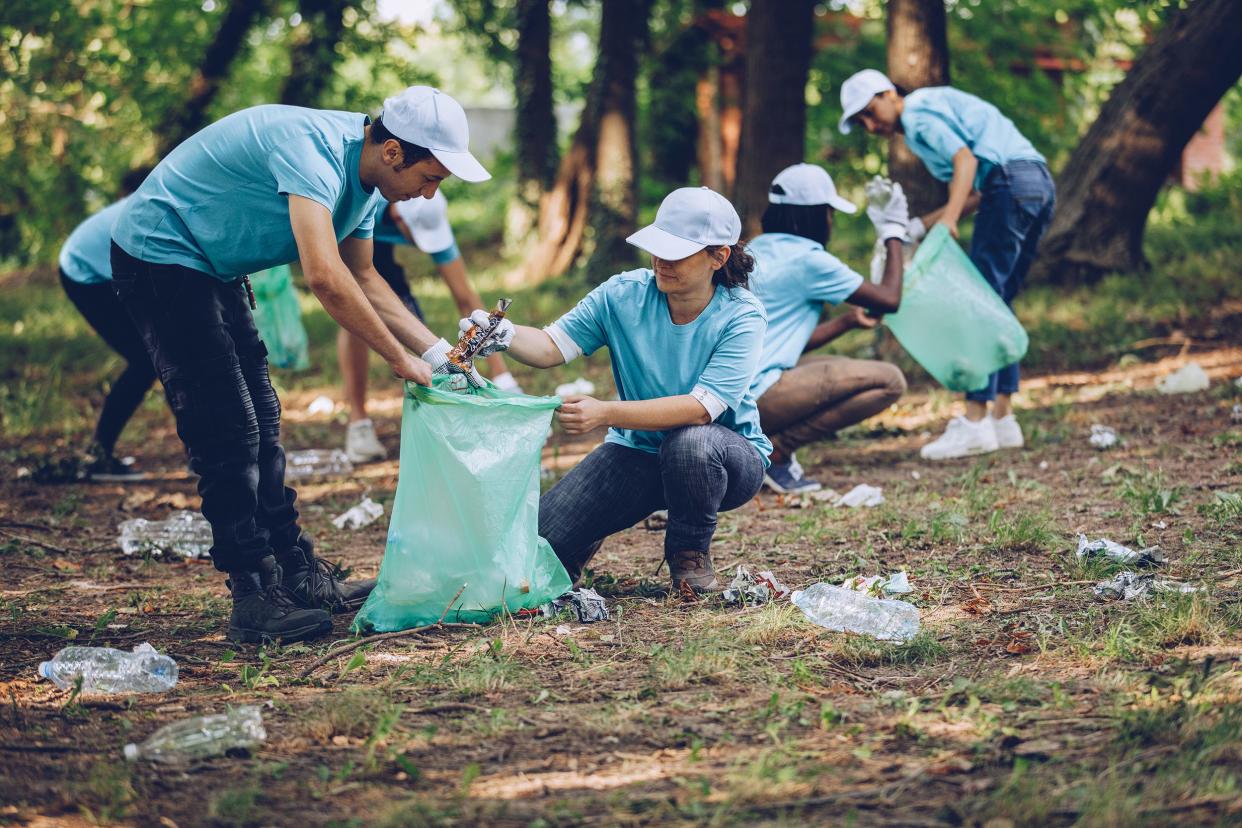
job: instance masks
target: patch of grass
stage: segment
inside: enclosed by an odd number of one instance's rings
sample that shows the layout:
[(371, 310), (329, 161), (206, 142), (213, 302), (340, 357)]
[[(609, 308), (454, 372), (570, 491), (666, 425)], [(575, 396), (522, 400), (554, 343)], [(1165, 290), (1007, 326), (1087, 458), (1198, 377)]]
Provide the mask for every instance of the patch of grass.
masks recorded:
[(738, 643), (768, 645), (791, 641), (806, 634), (807, 628), (805, 617), (798, 608), (786, 601), (772, 601), (754, 613), (743, 617), (736, 626)]
[(738, 655), (732, 644), (722, 639), (705, 639), (697, 640), (687, 638), (678, 643), (656, 645), (650, 652), (650, 672), (653, 683), (660, 689), (669, 690), (681, 689), (698, 684), (720, 684), (726, 682), (737, 673), (739, 665)]
[(249, 826), (261, 824), (264, 820), (258, 812), (258, 806), (261, 790), (257, 784), (251, 784), (240, 788), (228, 788), (212, 795), (208, 807), (208, 815), (214, 824), (231, 828), (245, 828)]
[(448, 685), (464, 696), (475, 696), (498, 692), (518, 686), (527, 680), (528, 669), (513, 660), (511, 655), (503, 650), (503, 642), (498, 638), (488, 643), (487, 649), (464, 660), (453, 663)]
[(322, 743), (330, 742), (333, 737), (361, 738), (368, 737), (374, 732), (378, 723), (400, 707), (394, 703), (382, 687), (368, 686), (349, 687), (342, 692), (326, 695), (301, 717), (302, 732), (310, 738)]
[(1242, 494), (1235, 492), (1215, 491), (1211, 501), (1199, 507), (1199, 512), (1221, 526), (1237, 526), (1242, 517)]
[(108, 758), (90, 765), (82, 791), (89, 802), (78, 805), (81, 811), (90, 821), (103, 825), (125, 819), (136, 797), (128, 765), (113, 758)]
[(1047, 551), (1055, 547), (1059, 539), (1058, 535), (1053, 531), (1051, 518), (1047, 512), (1011, 514), (1005, 511), (995, 510), (989, 520), (989, 529), (993, 536), (992, 548), (1000, 550), (1016, 549), (1030, 551)]
[(1157, 514), (1173, 513), (1177, 511), (1176, 504), (1184, 497), (1185, 486), (1175, 486), (1168, 484), (1162, 471), (1144, 473), (1138, 476), (1128, 477), (1123, 480), (1120, 494), (1122, 498), (1130, 502), (1132, 508), (1139, 517)]
[(879, 641), (869, 636), (859, 635), (841, 635), (839, 643), (834, 647), (834, 654), (847, 663), (856, 667), (870, 667), (887, 665), (915, 666), (932, 663), (943, 656), (946, 650), (931, 632), (922, 630), (910, 641), (896, 644)]

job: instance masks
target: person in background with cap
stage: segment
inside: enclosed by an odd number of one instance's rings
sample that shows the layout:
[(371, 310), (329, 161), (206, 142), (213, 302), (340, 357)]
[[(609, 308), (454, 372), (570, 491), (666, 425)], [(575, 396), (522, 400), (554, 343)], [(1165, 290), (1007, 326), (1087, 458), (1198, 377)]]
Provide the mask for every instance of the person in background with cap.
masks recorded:
[[(430, 256), (461, 312), (467, 314), (484, 303), (470, 282), (448, 218), (446, 198), (438, 189), (432, 199), (416, 198), (391, 203), (382, 199), (376, 203), (373, 259), (376, 270), (405, 305), (420, 320), (424, 320), (418, 301), (412, 293), (404, 270), (395, 258), (395, 245), (413, 244)], [(341, 327), (337, 339), (337, 352), (350, 419), (346, 434), (345, 451), (352, 463), (366, 463), (384, 459), (388, 453), (379, 439), (366, 409), (367, 369), (370, 350), (363, 339)], [(486, 359), (494, 384), (502, 390), (521, 392), (520, 388), (499, 354), (493, 354)]]
[(446, 371), (448, 344), (419, 323), (373, 268), (372, 239), (375, 201), (430, 197), (448, 175), (479, 182), (490, 176), (469, 152), (466, 113), (454, 99), (431, 87), (411, 87), (387, 101), (374, 123), (364, 114), (272, 105), (244, 109), (208, 126), (174, 149), (126, 202), (112, 230), (111, 260), (115, 292), (143, 337), (199, 479), (202, 510), (213, 529), (212, 561), (227, 576), (234, 603), (227, 633), (234, 642), (295, 641), (331, 631), (330, 613), (358, 608), (375, 582), (344, 582), (339, 571), (314, 556), (311, 542), (299, 529), (294, 490), (285, 486), (285, 455), (280, 443), (280, 405), (269, 378), (266, 356), (249, 308), (245, 275), (300, 259), (306, 283), (331, 316), (384, 357), (398, 378), (429, 384), (433, 368)]
[[(1012, 304), (1037, 253), (1038, 244), (1051, 219), (1055, 204), (1055, 188), (1044, 158), (995, 106), (977, 97), (948, 86), (918, 89), (906, 95), (879, 71), (867, 69), (852, 75), (841, 87), (843, 115), (838, 128), (845, 134), (857, 123), (874, 135), (889, 136), (900, 132), (910, 150), (921, 159), (934, 177), (949, 184), (949, 199), (943, 207), (912, 223), (911, 239), (919, 241), (925, 228), (940, 222), (957, 239), (959, 219), (977, 204), (970, 256), (976, 267), (1007, 304)], [(924, 459), (950, 459), (1024, 446), (1023, 433), (1012, 411), (1011, 396), (1019, 389), (1019, 366), (1015, 362), (992, 375), (987, 386), (966, 394), (966, 414), (952, 419), (943, 435), (920, 450)]]
[[(747, 243), (756, 263), (750, 287), (766, 309), (768, 321), (761, 362), (750, 391), (757, 401), (763, 429), (774, 446), (764, 482), (778, 493), (819, 491), (821, 483), (805, 477), (794, 453), (799, 447), (831, 437), (839, 430), (884, 410), (903, 394), (907, 384), (899, 368), (886, 362), (833, 356), (802, 357), (853, 328), (874, 328), (879, 319), (865, 314), (863, 308), (881, 314), (895, 312), (901, 301), (903, 277), (901, 247), (908, 219), (906, 199), (898, 183), (888, 204), (867, 211), (887, 249), (886, 269), (879, 285), (868, 282), (826, 250), (836, 210), (852, 215), (857, 207), (837, 193), (833, 180), (822, 167), (806, 163), (789, 166), (775, 177), (769, 191), (769, 205), (761, 219), (764, 232)], [(855, 304), (851, 312), (820, 323), (825, 304)]]
[[(719, 512), (734, 509), (749, 501), (760, 490), (771, 444), (762, 432), (750, 387), (762, 347), (765, 319), (762, 306), (746, 287), (753, 261), (739, 241), (741, 222), (732, 205), (722, 196), (704, 187), (676, 189), (663, 200), (653, 224), (632, 234), (627, 241), (652, 255), (652, 266), (617, 274), (596, 288), (556, 322), (541, 330), (502, 322), (491, 348), (504, 349), (519, 362), (538, 368), (554, 367), (608, 346), (619, 401), (603, 401), (587, 396), (567, 396), (558, 414), (567, 433), (580, 435), (608, 426), (605, 440), (540, 499), (539, 528), (575, 581), (604, 538), (629, 527), (660, 508), (669, 510), (664, 550), (675, 592), (718, 589), (709, 551)], [(461, 326), (483, 321), (487, 313), (477, 309)]]
[(92, 215), (75, 228), (62, 247), (58, 258), (60, 281), (67, 296), (88, 323), (111, 348), (126, 360), (126, 367), (112, 383), (101, 408), (91, 447), (88, 451), (87, 479), (99, 482), (132, 482), (146, 479), (146, 475), (129, 462), (115, 457), (115, 447), (121, 433), (155, 381), (155, 372), (142, 339), (133, 322), (119, 303), (111, 285), (112, 273), (110, 259), (111, 228), (127, 199), (151, 170), (144, 168), (128, 173), (122, 182), (122, 198)]

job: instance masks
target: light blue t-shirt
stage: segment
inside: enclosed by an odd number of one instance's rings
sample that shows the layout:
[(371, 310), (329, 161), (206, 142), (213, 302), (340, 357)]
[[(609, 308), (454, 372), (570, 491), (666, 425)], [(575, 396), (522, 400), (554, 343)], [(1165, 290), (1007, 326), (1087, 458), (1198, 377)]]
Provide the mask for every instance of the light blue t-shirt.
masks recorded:
[(331, 212), (338, 243), (347, 237), (370, 238), (373, 232), (374, 200), (380, 198), (378, 191), (364, 189), (358, 174), (367, 118), (363, 114), (267, 104), (236, 112), (201, 130), (174, 149), (154, 170), (127, 203), (113, 228), (113, 240), (129, 254), (146, 262), (182, 265), (228, 282), (299, 258), (290, 222), (287, 195), (299, 195), (323, 205)]
[(61, 247), (58, 264), (68, 279), (81, 284), (96, 284), (111, 281), (112, 275), (110, 259), (112, 226), (127, 200), (123, 198), (92, 215), (76, 227)]
[[(621, 400), (645, 400), (689, 394), (697, 388), (705, 390), (725, 404), (726, 410), (715, 420), (750, 441), (766, 463), (773, 446), (761, 430), (757, 408), (749, 390), (758, 362), (765, 326), (765, 314), (759, 301), (747, 289), (718, 287), (706, 308), (692, 321), (682, 326), (672, 323), (666, 296), (659, 290), (652, 269), (638, 269), (616, 275), (592, 291), (554, 324), (588, 355), (607, 345), (618, 394)], [(658, 452), (665, 432), (610, 428), (605, 441), (653, 453)]]
[(976, 96), (947, 86), (918, 89), (906, 96), (901, 122), (907, 147), (922, 160), (931, 174), (940, 181), (951, 181), (953, 169), (952, 158), (965, 145), (979, 160), (974, 186), (976, 190), (982, 190), (984, 182), (993, 168), (1017, 160), (1046, 161), (1043, 157), (998, 108)]
[[(392, 220), (388, 212), (391, 203), (381, 197), (376, 203), (374, 213), (374, 242), (395, 245), (410, 245), (411, 243)], [(436, 265), (445, 264), (460, 257), (460, 251), (449, 229), (448, 246), (438, 250), (430, 249), (419, 241), (418, 228), (412, 228), (416, 243), (421, 251), (427, 252)]]
[(779, 379), (782, 372), (796, 366), (820, 318), (824, 303), (839, 304), (852, 295), (863, 282), (863, 278), (814, 241), (801, 236), (783, 233), (765, 233), (748, 242), (747, 247), (755, 259), (755, 267), (750, 277), (751, 289), (761, 302), (767, 314), (768, 322), (759, 369), (750, 389), (756, 400)]

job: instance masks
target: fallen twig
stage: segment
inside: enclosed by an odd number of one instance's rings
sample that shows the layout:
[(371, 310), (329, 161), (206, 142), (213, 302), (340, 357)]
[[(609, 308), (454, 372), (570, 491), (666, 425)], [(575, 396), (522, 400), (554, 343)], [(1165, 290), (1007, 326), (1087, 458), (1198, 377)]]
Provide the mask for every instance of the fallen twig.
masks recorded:
[(66, 555), (72, 554), (71, 551), (62, 547), (46, 542), (15, 533), (7, 529), (0, 528), (0, 533), (20, 542), (41, 547), (50, 551)]
[(524, 724), (534, 727), (541, 726), (537, 722), (521, 715), (501, 708), (490, 708), (479, 705), (461, 702), (450, 702), (409, 710), (408, 712), (418, 714), (431, 714), (455, 711), (463, 711), (476, 712), (490, 715), (496, 709), (501, 709), (506, 715), (510, 715)]

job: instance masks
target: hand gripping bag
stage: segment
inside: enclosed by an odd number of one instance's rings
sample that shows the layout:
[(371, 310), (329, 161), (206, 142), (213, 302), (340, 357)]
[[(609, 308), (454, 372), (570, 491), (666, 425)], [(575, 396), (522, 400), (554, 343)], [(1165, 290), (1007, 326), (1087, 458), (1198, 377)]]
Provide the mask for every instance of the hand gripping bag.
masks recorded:
[(460, 392), (449, 390), (451, 379), (437, 376), (431, 389), (407, 382), (403, 410), (399, 479), (377, 585), (352, 624), (355, 632), (384, 632), (437, 623), (448, 607), (444, 621), (485, 623), (505, 611), (537, 607), (571, 590), (570, 578), (547, 542), (538, 535), (541, 451), (559, 398), (514, 394), (488, 387)]
[(255, 296), (255, 307), (253, 315), (257, 329), (268, 350), (269, 362), (279, 368), (295, 370), (303, 370), (309, 367), (308, 335), (303, 325), (298, 295), (293, 285), (289, 265), (281, 265), (249, 276)]
[(930, 230), (905, 271), (903, 295), (899, 312), (885, 316), (885, 323), (910, 355), (938, 381), (952, 391), (969, 391), (985, 388), (991, 373), (1020, 360), (1027, 351), (1029, 339), (1019, 321), (983, 277), (943, 225), (937, 224)]

